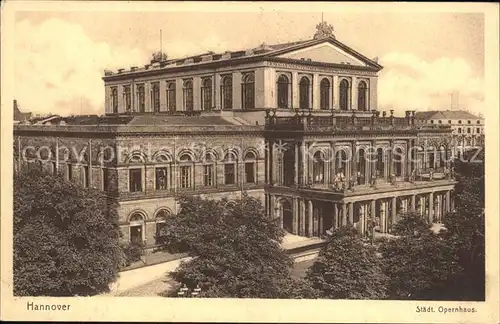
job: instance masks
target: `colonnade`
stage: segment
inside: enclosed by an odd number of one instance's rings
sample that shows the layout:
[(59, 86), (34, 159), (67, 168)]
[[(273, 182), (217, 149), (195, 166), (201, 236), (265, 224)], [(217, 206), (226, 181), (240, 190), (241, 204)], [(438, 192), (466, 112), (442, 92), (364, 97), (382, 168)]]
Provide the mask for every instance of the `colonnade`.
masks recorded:
[(350, 224), (354, 227), (363, 235), (367, 235), (374, 225), (380, 233), (390, 233), (392, 225), (398, 221), (401, 214), (409, 212), (416, 212), (420, 214), (430, 223), (442, 223), (446, 213), (455, 209), (450, 189), (440, 191), (428, 192), (371, 199), (365, 199), (361, 196), (351, 200), (347, 198), (342, 201), (326, 201), (301, 197), (287, 197), (274, 194), (266, 194), (266, 203), (269, 215), (278, 219), (281, 227), (292, 234), (310, 237), (321, 237), (329, 230)]

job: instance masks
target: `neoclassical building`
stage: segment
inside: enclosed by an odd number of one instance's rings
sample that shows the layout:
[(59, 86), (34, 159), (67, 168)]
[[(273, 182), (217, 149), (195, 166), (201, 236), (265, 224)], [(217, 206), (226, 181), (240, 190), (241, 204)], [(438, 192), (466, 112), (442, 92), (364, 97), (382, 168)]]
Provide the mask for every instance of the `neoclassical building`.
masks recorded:
[(15, 168), (38, 167), (62, 173), (70, 180), (102, 190), (119, 204), (120, 222), (126, 239), (155, 245), (155, 235), (167, 217), (173, 217), (179, 211), (175, 198), (182, 194), (194, 194), (216, 199), (227, 198), (229, 202), (245, 192), (263, 201), (269, 217), (275, 217), (287, 232), (305, 236), (322, 236), (331, 228), (350, 223), (364, 235), (374, 223), (381, 232), (387, 232), (400, 211), (418, 211), (431, 222), (440, 222), (444, 214), (452, 208), (454, 181), (449, 163), (451, 128), (446, 125), (417, 125), (414, 112), (408, 111), (403, 119), (377, 110), (377, 78), (382, 66), (337, 40), (330, 25), (321, 23), (312, 39), (282, 44), (262, 44), (255, 48), (217, 54), (212, 52), (179, 59), (169, 59), (165, 53), (154, 53), (152, 60), (144, 66), (104, 72), (105, 114), (101, 116), (56, 117), (40, 125), (14, 125)]

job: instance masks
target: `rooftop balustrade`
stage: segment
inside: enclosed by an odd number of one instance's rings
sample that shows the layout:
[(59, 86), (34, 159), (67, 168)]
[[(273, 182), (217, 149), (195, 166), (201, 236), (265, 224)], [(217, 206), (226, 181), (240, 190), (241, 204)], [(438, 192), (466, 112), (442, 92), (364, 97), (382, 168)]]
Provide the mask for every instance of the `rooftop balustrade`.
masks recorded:
[(268, 109), (266, 112), (266, 130), (312, 131), (325, 128), (335, 130), (363, 130), (406, 129), (410, 130), (425, 129), (429, 129), (433, 130), (440, 129), (452, 129), (446, 125), (416, 125), (415, 120), (415, 111), (406, 111), (405, 117), (395, 117), (392, 109), (388, 117), (385, 111), (380, 117), (380, 111), (361, 112), (355, 111), (339, 111), (333, 110), (329, 111), (299, 110), (286, 112)]

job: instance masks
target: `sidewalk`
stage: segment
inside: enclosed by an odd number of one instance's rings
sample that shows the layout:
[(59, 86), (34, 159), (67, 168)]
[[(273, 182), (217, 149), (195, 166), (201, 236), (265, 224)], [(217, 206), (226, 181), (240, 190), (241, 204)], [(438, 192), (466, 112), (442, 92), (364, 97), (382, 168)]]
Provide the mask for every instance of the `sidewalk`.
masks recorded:
[(181, 261), (186, 261), (191, 258), (187, 257), (185, 258), (179, 259), (154, 265), (121, 272), (117, 281), (110, 286), (110, 292), (106, 294), (100, 295), (105, 297), (116, 296), (126, 291), (159, 279), (163, 278), (167, 279), (168, 272), (175, 270), (180, 265)]

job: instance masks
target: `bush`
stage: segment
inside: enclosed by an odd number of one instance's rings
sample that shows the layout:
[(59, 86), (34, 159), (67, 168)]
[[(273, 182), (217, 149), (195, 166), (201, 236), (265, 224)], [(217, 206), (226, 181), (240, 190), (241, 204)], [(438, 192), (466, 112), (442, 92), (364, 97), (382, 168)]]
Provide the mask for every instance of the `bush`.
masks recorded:
[(139, 243), (132, 243), (126, 242), (128, 243), (123, 243), (121, 244), (121, 248), (123, 252), (125, 260), (125, 266), (129, 266), (133, 263), (141, 260), (141, 258), (144, 254), (144, 248), (143, 244)]

